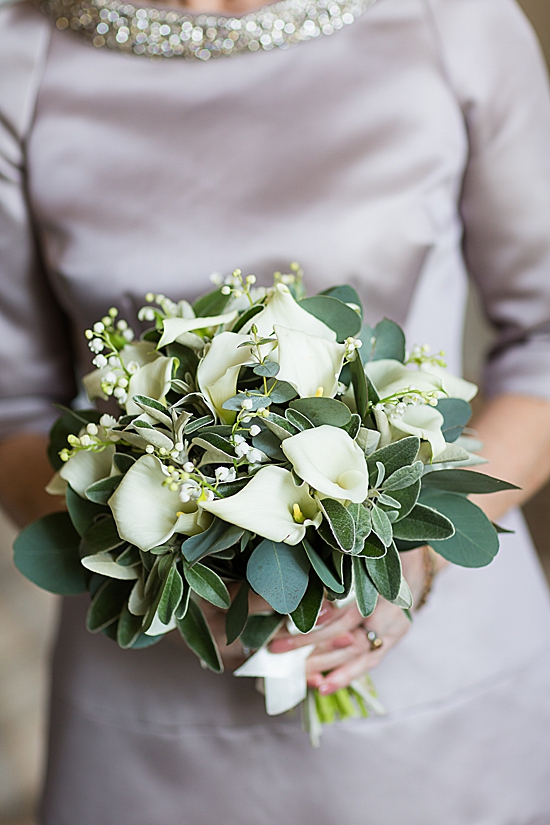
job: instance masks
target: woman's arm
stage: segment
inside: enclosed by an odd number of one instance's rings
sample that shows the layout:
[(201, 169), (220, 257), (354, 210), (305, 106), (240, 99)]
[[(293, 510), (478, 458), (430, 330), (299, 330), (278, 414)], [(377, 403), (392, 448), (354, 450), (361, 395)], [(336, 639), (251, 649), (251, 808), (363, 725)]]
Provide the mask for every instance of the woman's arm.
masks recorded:
[(46, 453), (48, 442), (47, 436), (35, 433), (26, 433), (13, 436), (0, 443), (0, 466), (3, 470), (0, 474), (0, 505), (15, 524), (21, 527), (48, 513), (60, 510), (65, 506), (59, 497), (50, 495), (45, 492), (45, 487), (51, 479), (53, 472)]

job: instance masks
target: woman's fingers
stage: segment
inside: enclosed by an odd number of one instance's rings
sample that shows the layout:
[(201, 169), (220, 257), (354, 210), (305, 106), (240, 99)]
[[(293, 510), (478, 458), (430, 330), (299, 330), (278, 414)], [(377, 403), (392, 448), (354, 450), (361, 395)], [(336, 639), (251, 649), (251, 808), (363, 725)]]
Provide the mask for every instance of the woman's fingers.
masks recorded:
[(327, 618), (322, 625), (306, 634), (295, 636), (285, 633), (278, 634), (268, 647), (272, 653), (280, 653), (311, 644), (318, 644), (342, 636), (353, 630), (363, 621), (355, 604), (352, 604), (344, 608), (331, 608)]

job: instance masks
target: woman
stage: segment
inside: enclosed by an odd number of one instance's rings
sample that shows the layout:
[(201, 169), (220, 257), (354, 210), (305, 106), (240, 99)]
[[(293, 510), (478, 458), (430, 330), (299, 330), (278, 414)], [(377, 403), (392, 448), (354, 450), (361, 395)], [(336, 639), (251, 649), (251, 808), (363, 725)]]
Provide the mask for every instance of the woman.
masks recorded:
[[(550, 473), (550, 162), (550, 105), (542, 64), (531, 32), (512, 0), (380, 0), (376, 3), (284, 0), (269, 9), (231, 8), (231, 0), (194, 0), (189, 10), (133, 7), (118, 0), (48, 1), (41, 11), (23, 1), (1, 12), (3, 47), (0, 56), (0, 242), (2, 314), (2, 500), (22, 523), (52, 507), (41, 491), (50, 474), (42, 454), (55, 401), (69, 402), (75, 393), (70, 351), (80, 374), (90, 368), (81, 332), (116, 303), (129, 320), (148, 289), (191, 299), (208, 288), (207, 275), (237, 267), (264, 277), (298, 259), (315, 291), (338, 281), (352, 282), (363, 298), (369, 322), (388, 315), (407, 327), (409, 340), (445, 348), (450, 368), (458, 372), (467, 268), (500, 337), (486, 371), (487, 405), (476, 423), (494, 474), (520, 484), (522, 491), (483, 501), (487, 513), (513, 530), (494, 563), (484, 570), (446, 569), (410, 630), (400, 611), (382, 603), (368, 623), (385, 644), (372, 651), (355, 608), (325, 615), (310, 664), (310, 681), (331, 692), (372, 667), (387, 717), (334, 725), (314, 752), (294, 716), (267, 718), (253, 684), (202, 671), (191, 654), (164, 643), (148, 650), (121, 652), (107, 638), (84, 632), (85, 599), (66, 600), (55, 659), (50, 754), (42, 821), (46, 825), (133, 825), (202, 823), (357, 825), (531, 825), (550, 821), (547, 781), (550, 668), (550, 614), (547, 592), (521, 518), (504, 512), (535, 491)], [(420, 550), (404, 555), (405, 574), (418, 598), (428, 588)], [(283, 636), (273, 646), (278, 651), (296, 644)]]

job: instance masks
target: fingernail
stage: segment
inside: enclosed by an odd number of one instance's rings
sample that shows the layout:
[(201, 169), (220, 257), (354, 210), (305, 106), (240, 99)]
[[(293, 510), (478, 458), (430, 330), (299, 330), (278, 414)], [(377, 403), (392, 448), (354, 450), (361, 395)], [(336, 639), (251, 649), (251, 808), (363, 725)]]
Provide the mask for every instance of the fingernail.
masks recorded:
[(333, 609), (328, 606), (323, 606), (319, 613), (316, 623), (316, 625), (320, 625), (327, 621), (330, 617), (332, 613)]
[(344, 635), (333, 640), (332, 645), (334, 649), (342, 649), (348, 647), (353, 644), (353, 637), (349, 634)]
[(328, 695), (334, 692), (335, 688), (331, 685), (327, 683), (323, 683), (325, 684), (320, 685), (318, 689), (320, 694), (324, 695)]
[(315, 675), (308, 677), (308, 678), (307, 682), (309, 687), (314, 688), (319, 688), (322, 684), (322, 677), (319, 675)]
[(293, 649), (295, 644), (293, 640), (289, 639), (290, 640), (278, 640), (271, 643), (269, 647), (270, 652), (275, 653), (279, 653), (286, 652)]

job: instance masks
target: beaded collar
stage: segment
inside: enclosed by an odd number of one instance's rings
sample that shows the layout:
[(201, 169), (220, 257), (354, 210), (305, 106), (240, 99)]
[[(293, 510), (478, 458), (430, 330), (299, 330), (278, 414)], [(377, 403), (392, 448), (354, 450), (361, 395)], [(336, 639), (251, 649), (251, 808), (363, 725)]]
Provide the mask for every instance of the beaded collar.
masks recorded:
[(53, 18), (58, 29), (72, 30), (96, 47), (152, 57), (182, 57), (188, 59), (206, 61), (211, 58), (231, 56), (243, 52), (267, 51), (277, 48), (285, 49), (292, 45), (326, 35), (330, 35), (350, 24), (377, 0), (281, 0), (239, 17), (204, 14), (194, 14), (174, 8), (138, 7), (123, 0), (40, 0), (39, 6), (46, 15)]

